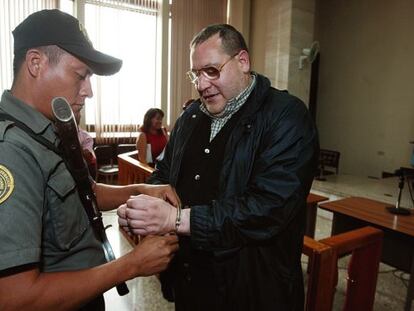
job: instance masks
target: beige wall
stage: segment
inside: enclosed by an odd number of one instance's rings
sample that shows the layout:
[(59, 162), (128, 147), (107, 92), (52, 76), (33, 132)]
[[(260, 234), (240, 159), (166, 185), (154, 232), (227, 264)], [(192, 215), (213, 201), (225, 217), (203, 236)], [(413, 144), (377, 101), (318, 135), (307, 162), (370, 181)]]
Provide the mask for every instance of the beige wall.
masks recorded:
[(333, 1), (317, 0), (316, 36), (321, 46), (320, 73), (317, 114), (317, 120), (322, 148), (333, 149), (341, 151), (340, 172), (356, 175), (380, 177), (382, 171), (392, 171), (401, 166), (408, 165), (413, 145), (408, 142), (414, 139), (414, 88), (413, 84), (414, 54), (414, 1), (410, 0), (389, 1), (385, 0), (339, 0)]
[(287, 89), (288, 85), (290, 43), (292, 4), (292, 0), (281, 0), (277, 1), (269, 0), (252, 0), (251, 6), (252, 10), (251, 17), (251, 25), (249, 46), (251, 51), (252, 65), (253, 70), (266, 75), (270, 80), (273, 86), (282, 89)]
[(309, 63), (305, 61), (303, 63), (302, 69), (299, 69), (299, 60), (301, 55), (303, 55), (302, 50), (311, 46), (314, 36), (314, 20), (315, 0), (292, 0), (292, 14), (290, 48), (289, 72), (288, 87), (289, 92), (302, 99), (307, 105), (309, 100), (310, 72), (311, 67)]
[(297, 66), (302, 49), (311, 45), (314, 40), (320, 41), (321, 51), (319, 89), (318, 95), (317, 120), (322, 148), (333, 149), (341, 152), (340, 173), (380, 177), (383, 171), (391, 172), (399, 167), (408, 165), (413, 146), (408, 143), (414, 140), (414, 91), (412, 74), (414, 66), (414, 39), (412, 33), (414, 26), (414, 1), (410, 0), (389, 1), (385, 0), (251, 0), (250, 31), (250, 46), (253, 69), (269, 77), (273, 86), (282, 89), (286, 88), (307, 103), (309, 94), (309, 65), (300, 71)]
[(238, 29), (243, 36), (246, 42), (249, 42), (250, 26), (251, 0), (227, 0), (227, 23)]
[(314, 26), (314, 0), (251, 0), (251, 16), (250, 45), (253, 67), (253, 69), (267, 76), (270, 80), (273, 86), (280, 89), (288, 89), (293, 94), (301, 98), (307, 105), (309, 96), (310, 65), (306, 64), (301, 71), (299, 68), (299, 59), (302, 54), (302, 49), (310, 46), (313, 40)]

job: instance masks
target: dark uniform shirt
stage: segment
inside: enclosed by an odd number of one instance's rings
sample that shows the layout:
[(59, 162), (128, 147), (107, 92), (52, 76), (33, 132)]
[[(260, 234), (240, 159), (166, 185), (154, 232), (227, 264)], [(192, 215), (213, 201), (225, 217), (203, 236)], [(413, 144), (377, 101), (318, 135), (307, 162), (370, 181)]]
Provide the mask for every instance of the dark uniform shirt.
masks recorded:
[[(38, 263), (42, 272), (79, 270), (96, 266), (105, 263), (105, 258), (100, 244), (95, 237), (77, 192), (74, 181), (62, 160), (59, 156), (36, 141), (10, 121), (0, 121), (0, 271), (6, 269), (32, 263)], [(58, 139), (55, 134), (53, 124), (39, 112), (30, 106), (13, 97), (9, 91), (5, 91), (0, 102), (0, 113), (6, 113), (26, 124), (36, 133), (57, 145)]]

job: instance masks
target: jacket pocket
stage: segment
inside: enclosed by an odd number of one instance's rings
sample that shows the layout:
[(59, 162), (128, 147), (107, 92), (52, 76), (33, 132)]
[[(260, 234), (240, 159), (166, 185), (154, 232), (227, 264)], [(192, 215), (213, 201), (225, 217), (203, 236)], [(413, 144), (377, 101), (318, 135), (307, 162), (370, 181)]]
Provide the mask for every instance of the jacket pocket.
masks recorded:
[(88, 220), (76, 189), (76, 185), (71, 175), (67, 170), (63, 163), (62, 163), (53, 175), (49, 178), (46, 193), (49, 211), (49, 220), (53, 229), (52, 235), (57, 247), (62, 250), (69, 250), (73, 244), (78, 241), (87, 228), (88, 224)]

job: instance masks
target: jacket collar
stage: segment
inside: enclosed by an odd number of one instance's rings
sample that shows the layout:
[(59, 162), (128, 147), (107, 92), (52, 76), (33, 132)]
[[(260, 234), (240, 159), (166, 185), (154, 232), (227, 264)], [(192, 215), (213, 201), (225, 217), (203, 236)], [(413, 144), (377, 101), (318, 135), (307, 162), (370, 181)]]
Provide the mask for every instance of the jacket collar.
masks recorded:
[(266, 96), (267, 92), (271, 86), (269, 79), (262, 75), (255, 73), (257, 80), (256, 85), (247, 100), (245, 104), (246, 106), (244, 110), (243, 115), (241, 118), (241, 122), (243, 123), (251, 117), (255, 112), (259, 110), (262, 104), (264, 103), (263, 98)]

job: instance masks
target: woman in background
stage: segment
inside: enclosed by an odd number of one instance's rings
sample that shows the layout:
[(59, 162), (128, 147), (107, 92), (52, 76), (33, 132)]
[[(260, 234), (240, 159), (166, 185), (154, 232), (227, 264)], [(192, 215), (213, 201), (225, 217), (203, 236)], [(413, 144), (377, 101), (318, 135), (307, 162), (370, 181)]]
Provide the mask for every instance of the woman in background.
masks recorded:
[(158, 158), (162, 153), (167, 142), (169, 137), (167, 131), (162, 125), (164, 114), (162, 110), (157, 108), (150, 108), (145, 114), (143, 124), (140, 128), (140, 132), (137, 138), (136, 144), (138, 152), (138, 160), (149, 165), (154, 166)]

